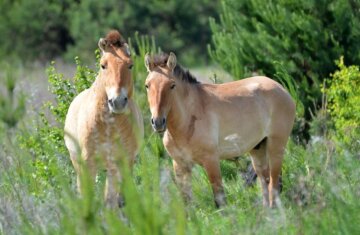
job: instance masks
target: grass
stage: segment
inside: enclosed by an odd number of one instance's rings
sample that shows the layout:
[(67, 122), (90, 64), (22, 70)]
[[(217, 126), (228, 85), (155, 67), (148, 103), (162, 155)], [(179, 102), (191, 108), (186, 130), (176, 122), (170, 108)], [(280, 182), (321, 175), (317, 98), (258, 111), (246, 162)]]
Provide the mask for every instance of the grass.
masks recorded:
[[(242, 178), (237, 174), (229, 174), (234, 177), (223, 177), (228, 203), (226, 207), (219, 210), (215, 208), (210, 187), (205, 172), (199, 167), (195, 167), (192, 180), (194, 199), (190, 205), (184, 205), (173, 179), (170, 157), (159, 157), (160, 138), (152, 134), (138, 160), (132, 176), (127, 172), (123, 183), (126, 205), (122, 210), (109, 210), (104, 207), (102, 191), (104, 185), (101, 173), (95, 188), (89, 183), (87, 193), (82, 199), (77, 194), (75, 188), (75, 175), (68, 159), (64, 156), (56, 161), (57, 172), (53, 180), (41, 196), (32, 193), (43, 184), (31, 177), (35, 169), (32, 163), (31, 154), (24, 149), (19, 149), (12, 133), (2, 134), (0, 174), (0, 201), (2, 206), (0, 210), (0, 233), (8, 234), (118, 234), (121, 230), (121, 234), (311, 234), (356, 234), (360, 231), (359, 216), (360, 203), (357, 199), (360, 195), (360, 164), (353, 154), (342, 155), (334, 151), (329, 153), (327, 143), (319, 142), (303, 147), (290, 142), (287, 149), (283, 171), (284, 187), (281, 197), (283, 206), (273, 211), (262, 207), (259, 184), (252, 187), (245, 187)], [(222, 171), (237, 171), (234, 163), (223, 162)], [(53, 151), (54, 157), (58, 154), (54, 148), (50, 148), (46, 151)]]
[[(64, 148), (62, 137), (55, 129), (62, 126), (53, 117), (47, 128), (43, 128), (43, 116), (39, 116), (39, 110), (33, 109), (28, 104), (25, 119), (16, 119), (19, 123), (14, 127), (10, 127), (0, 121), (0, 234), (207, 234), (360, 234), (360, 200), (360, 160), (357, 153), (352, 153), (339, 143), (334, 142), (327, 136), (322, 136), (306, 145), (299, 145), (291, 140), (287, 146), (283, 169), (283, 190), (281, 194), (282, 206), (272, 210), (262, 207), (262, 203), (260, 186), (256, 184), (252, 187), (245, 186), (240, 170), (234, 162), (222, 162), (223, 181), (228, 203), (225, 208), (215, 209), (210, 185), (203, 169), (197, 165), (194, 169), (192, 181), (193, 191), (193, 201), (185, 206), (174, 182), (171, 161), (164, 149), (159, 136), (150, 132), (149, 117), (143, 85), (142, 57), (151, 45), (144, 44), (135, 63), (134, 80), (136, 81), (137, 101), (143, 109), (146, 131), (144, 145), (132, 173), (120, 164), (124, 176), (122, 187), (126, 202), (124, 209), (110, 210), (105, 207), (103, 198), (104, 180), (104, 171), (100, 171), (95, 184), (89, 183), (85, 184), (86, 193), (81, 197), (76, 192), (75, 174), (68, 155)], [(24, 146), (24, 139), (31, 140)]]

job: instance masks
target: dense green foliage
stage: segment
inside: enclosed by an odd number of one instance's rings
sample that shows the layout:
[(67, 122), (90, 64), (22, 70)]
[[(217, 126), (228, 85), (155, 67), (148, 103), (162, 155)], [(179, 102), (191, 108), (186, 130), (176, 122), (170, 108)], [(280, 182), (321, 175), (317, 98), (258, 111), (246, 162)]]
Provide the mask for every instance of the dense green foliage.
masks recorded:
[[(70, 165), (66, 156), (67, 152), (65, 147), (63, 138), (64, 134), (63, 128), (66, 114), (72, 99), (81, 91), (89, 87), (95, 79), (97, 73), (88, 67), (81, 64), (78, 58), (75, 59), (77, 70), (72, 79), (74, 83), (70, 82), (70, 79), (65, 79), (63, 74), (56, 72), (54, 63), (47, 69), (48, 79), (50, 86), (49, 88), (51, 93), (55, 95), (55, 104), (52, 102), (47, 102), (43, 104), (42, 110), (39, 114), (40, 119), (32, 121), (31, 125), (37, 128), (32, 132), (27, 132), (21, 133), (18, 137), (20, 145), (31, 153), (34, 167), (33, 178), (37, 180), (39, 185), (43, 187), (38, 187), (31, 193), (38, 195), (43, 195), (51, 184), (56, 186), (54, 175), (57, 174), (58, 168), (58, 160), (52, 153), (48, 151), (50, 147), (56, 149), (58, 158), (65, 164)], [(51, 115), (49, 119), (49, 111)]]
[(0, 3), (0, 36), (0, 58), (9, 60), (9, 57), (15, 57), (15, 59), (20, 59), (24, 62), (35, 58), (39, 60), (43, 59), (52, 58), (61, 54), (66, 49), (66, 45), (70, 39), (66, 28), (68, 24), (68, 20), (64, 12), (68, 7), (69, 1), (47, 1), (35, 0), (20, 0), (16, 1), (8, 0), (2, 0)]
[(329, 87), (325, 89), (325, 93), (327, 94), (329, 103), (328, 106), (332, 121), (334, 122), (336, 129), (336, 136), (354, 150), (360, 150), (360, 144), (358, 138), (360, 135), (360, 86), (360, 75), (359, 66), (345, 66), (342, 58), (337, 63), (340, 69), (333, 74), (332, 73), (331, 78), (328, 82)]
[(71, 62), (74, 56), (79, 56), (82, 60), (91, 58), (91, 53), (96, 47), (100, 35), (104, 35), (112, 28), (119, 29), (126, 37), (132, 37), (135, 32), (155, 36), (164, 50), (177, 52), (187, 63), (201, 63), (207, 58), (206, 45), (210, 41), (211, 32), (208, 24), (208, 16), (217, 17), (216, 11), (219, 4), (218, 1), (205, 0), (195, 1), (190, 0), (176, 1), (148, 0), (130, 1), (118, 1), (114, 0), (106, 1), (83, 0), (79, 1), (66, 0), (62, 1), (22, 0), (13, 1), (5, 0), (0, 2), (0, 35), (7, 35), (0, 38), (0, 58), (9, 57), (11, 54), (24, 60), (33, 59), (47, 59), (65, 55)]
[(196, 1), (189, 0), (179, 1), (164, 1), (160, 0), (142, 1), (127, 1), (119, 2), (115, 0), (102, 2), (102, 1), (83, 0), (78, 3), (73, 5), (70, 11), (70, 33), (75, 42), (75, 54), (85, 53), (97, 43), (98, 35), (103, 35), (107, 32), (109, 28), (118, 28), (126, 36), (132, 36), (135, 31), (144, 34), (155, 36), (158, 43), (166, 51), (174, 51), (190, 63), (199, 62), (194, 59), (194, 55), (198, 58), (206, 58), (206, 44), (210, 42), (210, 29), (208, 25), (208, 16), (216, 17), (216, 7), (219, 5), (217, 1), (204, 0)]
[(322, 80), (336, 69), (334, 61), (343, 55), (347, 64), (360, 64), (360, 8), (360, 2), (351, 0), (317, 0), (295, 1), (291, 0), (277, 1), (252, 0), (246, 1), (224, 0), (222, 4), (222, 11), (219, 23), (212, 19), (211, 26), (213, 34), (212, 39), (212, 46), (210, 50), (211, 57), (225, 69), (233, 74), (235, 78), (239, 79), (254, 73), (266, 75), (272, 77), (277, 71), (276, 61), (281, 63), (297, 83), (300, 97), (305, 106), (306, 118), (310, 119), (309, 109), (314, 109), (320, 101), (321, 94), (319, 88)]

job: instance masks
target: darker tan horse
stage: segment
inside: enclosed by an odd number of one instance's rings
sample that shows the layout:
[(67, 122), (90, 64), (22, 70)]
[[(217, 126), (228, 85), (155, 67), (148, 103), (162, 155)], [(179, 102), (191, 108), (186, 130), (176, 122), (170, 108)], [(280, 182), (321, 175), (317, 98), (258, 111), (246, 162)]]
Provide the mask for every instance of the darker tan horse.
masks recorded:
[(171, 52), (170, 55), (145, 56), (145, 64), (149, 72), (146, 81), (148, 100), (152, 116), (151, 121), (153, 129), (157, 132), (164, 132), (163, 141), (165, 148), (173, 159), (173, 164), (176, 180), (186, 200), (191, 199), (191, 172), (193, 164), (200, 164), (205, 168), (213, 190), (216, 205), (221, 206), (226, 203), (220, 169), (220, 159), (231, 159), (250, 151), (253, 165), (262, 185), (263, 199), (264, 206), (274, 206), (278, 198), (279, 179), (285, 147), (293, 126), (295, 115), (295, 104), (288, 92), (278, 83), (266, 77), (258, 76), (222, 84), (200, 84), (188, 71), (184, 71), (177, 63), (175, 55)]
[(105, 196), (107, 204), (111, 207), (115, 207), (120, 202), (119, 189), (119, 182), (121, 178), (120, 172), (118, 166), (120, 159), (128, 157), (128, 161), (132, 164), (138, 151), (143, 134), (143, 122), (141, 113), (138, 107), (134, 102), (132, 98), (133, 90), (133, 82), (131, 76), (132, 61), (130, 57), (129, 47), (118, 31), (110, 31), (105, 39), (101, 38), (98, 44), (102, 54), (100, 61), (101, 68), (95, 81), (90, 88), (83, 91), (74, 99), (70, 106), (66, 117), (65, 126), (65, 142), (70, 154), (71, 159), (78, 176), (78, 188), (81, 192), (80, 182), (81, 162), (87, 167), (92, 177), (95, 177), (97, 169), (96, 156), (101, 156), (100, 160), (106, 163), (107, 174)]

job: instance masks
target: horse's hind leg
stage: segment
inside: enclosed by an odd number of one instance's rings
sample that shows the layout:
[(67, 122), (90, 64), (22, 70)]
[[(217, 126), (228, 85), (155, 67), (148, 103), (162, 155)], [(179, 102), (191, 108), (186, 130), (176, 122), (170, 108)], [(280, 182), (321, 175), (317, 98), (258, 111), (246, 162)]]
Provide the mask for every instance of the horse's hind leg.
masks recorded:
[(289, 137), (275, 136), (277, 137), (272, 137), (268, 138), (268, 142), (266, 148), (266, 153), (269, 159), (270, 174), (269, 191), (269, 197), (270, 207), (273, 207), (280, 203), (279, 192), (279, 179), (280, 179), (282, 163), (284, 155), (286, 145), (288, 138)]
[(269, 206), (269, 191), (268, 187), (269, 179), (269, 163), (266, 151), (267, 140), (266, 139), (260, 143), (257, 147), (250, 151), (253, 166), (255, 171), (258, 176), (259, 180), (261, 184), (263, 197), (263, 205), (267, 207)]

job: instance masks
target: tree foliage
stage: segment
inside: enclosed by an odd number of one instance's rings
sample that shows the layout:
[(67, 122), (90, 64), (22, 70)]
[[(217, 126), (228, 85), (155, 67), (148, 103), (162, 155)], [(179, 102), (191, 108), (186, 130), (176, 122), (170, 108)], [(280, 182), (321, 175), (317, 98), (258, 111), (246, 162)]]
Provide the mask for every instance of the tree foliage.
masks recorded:
[(12, 0), (2, 0), (0, 3), (0, 36), (0, 58), (9, 58), (9, 56), (17, 57), (24, 61), (35, 58), (42, 59), (52, 58), (61, 54), (62, 51), (66, 49), (66, 45), (71, 40), (67, 30), (68, 20), (64, 13), (68, 8), (70, 0), (58, 1), (24, 0), (10, 1)]
[(167, 51), (171, 50), (184, 57), (184, 61), (195, 62), (199, 63), (199, 59), (203, 60), (207, 57), (206, 44), (210, 42), (211, 32), (208, 23), (208, 16), (216, 17), (218, 1), (204, 0), (195, 1), (189, 0), (179, 1), (175, 0), (167, 1), (159, 0), (119, 1), (113, 0), (105, 1), (83, 0), (78, 1), (70, 0), (59, 1), (45, 0), (19, 0), (15, 1), (5, 0), (0, 2), (0, 34), (5, 36), (0, 37), (0, 58), (10, 54), (25, 59), (47, 59), (65, 55), (71, 61), (76, 55), (83, 61), (92, 57), (91, 53), (96, 47), (100, 35), (104, 35), (112, 28), (118, 29), (124, 34), (125, 38), (133, 36), (135, 32), (155, 36), (158, 43)]
[(352, 0), (311, 0), (301, 1), (287, 0), (275, 1), (253, 0), (246, 1), (224, 0), (222, 4), (222, 11), (219, 22), (211, 19), (211, 28), (213, 33), (210, 51), (211, 57), (234, 76), (239, 79), (254, 73), (272, 76), (277, 73), (275, 61), (280, 62), (295, 80), (299, 88), (300, 99), (304, 102), (307, 119), (310, 119), (309, 108), (313, 109), (315, 104), (319, 102), (321, 96), (319, 85), (323, 79), (336, 69), (334, 61), (343, 55), (347, 64), (360, 64), (360, 4), (360, 2)]

